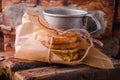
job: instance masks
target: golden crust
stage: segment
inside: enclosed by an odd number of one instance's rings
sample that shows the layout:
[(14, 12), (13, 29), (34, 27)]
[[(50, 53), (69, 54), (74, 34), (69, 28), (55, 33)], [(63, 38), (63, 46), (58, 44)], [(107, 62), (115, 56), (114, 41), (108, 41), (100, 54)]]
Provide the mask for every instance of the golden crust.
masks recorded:
[(75, 60), (77, 60), (79, 56), (78, 55), (77, 53), (73, 54), (61, 54), (63, 55), (59, 54), (57, 55), (60, 56), (64, 61), (68, 61), (69, 62)]
[(48, 34), (50, 33), (44, 30), (37, 30), (35, 33), (34, 38), (41, 41), (41, 42), (45, 42), (50, 44), (51, 42), (50, 42), (52, 38), (52, 45), (53, 44), (62, 44), (73, 43), (77, 41), (78, 39), (78, 35), (76, 33), (72, 32), (67, 33), (59, 35), (55, 35), (51, 36), (51, 34)]
[(80, 41), (78, 41), (78, 37), (79, 38), (77, 33), (73, 32), (69, 32), (62, 34), (57, 35), (53, 35), (48, 32), (45, 30), (40, 29), (36, 31), (35, 34), (34, 38), (38, 40), (45, 46), (48, 48), (50, 48), (50, 52), (52, 52), (56, 54), (61, 57), (64, 61), (70, 61), (78, 59), (79, 55), (78, 56), (79, 51), (79, 47)]
[(60, 35), (53, 37), (53, 44), (70, 44), (76, 42), (78, 40), (78, 36), (77, 35), (69, 34), (64, 35), (66, 34), (62, 35)]
[(51, 52), (53, 52), (57, 54), (71, 54), (78, 53), (79, 49), (80, 48), (73, 48), (75, 49), (71, 49), (61, 50), (51, 49)]
[(48, 48), (55, 49), (65, 50), (66, 49), (71, 49), (78, 48), (80, 43), (79, 41), (78, 41), (74, 43), (64, 44), (52, 44), (50, 47), (50, 44), (44, 43), (42, 44)]

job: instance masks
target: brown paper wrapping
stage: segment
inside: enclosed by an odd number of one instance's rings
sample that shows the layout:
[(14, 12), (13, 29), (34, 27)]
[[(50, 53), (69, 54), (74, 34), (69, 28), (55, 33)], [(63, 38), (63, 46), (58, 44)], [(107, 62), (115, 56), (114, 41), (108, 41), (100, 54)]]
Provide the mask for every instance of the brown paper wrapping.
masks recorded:
[[(36, 40), (33, 38), (33, 34), (36, 29), (41, 29), (45, 28), (38, 22), (40, 21), (47, 26), (49, 26), (49, 24), (44, 21), (45, 20), (40, 17), (40, 16), (36, 16), (27, 11), (24, 15), (23, 17), (22, 24), (16, 28), (16, 36), (15, 47), (16, 51), (15, 58), (17, 58), (31, 60), (45, 62), (49, 62), (49, 49), (47, 48), (43, 45), (42, 45), (40, 41)], [(105, 55), (97, 49), (93, 47), (91, 47), (86, 57), (80, 62), (79, 63), (79, 64), (83, 64), (98, 68), (108, 69), (113, 68), (113, 65), (110, 59)], [(65, 61), (57, 55), (52, 52), (51, 53), (50, 62), (53, 63), (57, 63), (71, 65), (78, 65), (78, 63), (76, 64), (75, 62), (77, 61), (73, 61), (69, 62)], [(81, 37), (80, 38), (81, 40), (80, 45), (80, 49), (84, 49), (87, 50), (87, 48), (91, 45), (87, 42)], [(37, 18), (39, 17), (39, 19)], [(84, 56), (84, 53), (83, 54)]]

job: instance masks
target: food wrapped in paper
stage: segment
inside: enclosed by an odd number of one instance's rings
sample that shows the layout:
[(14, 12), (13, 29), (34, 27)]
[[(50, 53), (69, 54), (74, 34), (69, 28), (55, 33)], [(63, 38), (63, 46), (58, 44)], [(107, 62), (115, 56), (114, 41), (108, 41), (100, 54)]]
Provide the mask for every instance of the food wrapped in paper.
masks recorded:
[(64, 31), (62, 30), (56, 29), (50, 26), (42, 17), (38, 16), (35, 15), (28, 11), (26, 11), (23, 17), (22, 24), (16, 28), (16, 40), (15, 45), (16, 51), (15, 58), (19, 58), (24, 59), (38, 61), (52, 63), (57, 63), (70, 65), (74, 65), (83, 64), (98, 68), (102, 68), (107, 69), (113, 68), (113, 65), (110, 59), (105, 55), (97, 49), (94, 47), (93, 42), (95, 42), (101, 45), (102, 47), (102, 43), (101, 42), (97, 40), (92, 38), (86, 30), (80, 29), (72, 29)]

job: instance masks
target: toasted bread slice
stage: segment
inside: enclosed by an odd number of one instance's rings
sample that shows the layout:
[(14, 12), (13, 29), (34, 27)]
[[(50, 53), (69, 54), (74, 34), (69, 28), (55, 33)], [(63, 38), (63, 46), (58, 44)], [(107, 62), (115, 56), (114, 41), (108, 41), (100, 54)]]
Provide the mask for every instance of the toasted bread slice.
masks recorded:
[(80, 48), (73, 48), (75, 49), (71, 49), (61, 50), (53, 49), (49, 50), (57, 54), (71, 54), (78, 53), (79, 49)]
[(50, 44), (51, 42), (51, 38), (52, 40), (52, 44), (62, 44), (73, 43), (77, 41), (78, 39), (78, 35), (76, 33), (72, 32), (62, 34), (58, 35), (53, 35), (46, 31), (42, 29), (40, 29), (36, 31), (34, 37), (36, 39), (42, 41), (40, 42), (45, 42)]
[(44, 46), (46, 46), (48, 48), (53, 49), (57, 49), (61, 50), (70, 49), (78, 48), (80, 43), (78, 40), (77, 42), (64, 44), (54, 44), (50, 45), (50, 44), (43, 42), (45, 43), (42, 42)]

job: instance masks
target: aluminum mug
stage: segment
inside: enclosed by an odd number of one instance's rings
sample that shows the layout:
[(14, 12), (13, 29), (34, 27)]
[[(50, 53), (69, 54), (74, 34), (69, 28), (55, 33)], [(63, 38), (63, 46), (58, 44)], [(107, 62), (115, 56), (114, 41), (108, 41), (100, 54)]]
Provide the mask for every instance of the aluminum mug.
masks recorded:
[(71, 9), (61, 8), (50, 8), (43, 11), (43, 12), (45, 20), (52, 26), (56, 28), (67, 30), (67, 29), (76, 28), (80, 28), (87, 29), (87, 26), (85, 26), (85, 19), (83, 18), (87, 16), (92, 18), (96, 24), (96, 26), (95, 30), (90, 32), (92, 34), (100, 30), (101, 29), (101, 25), (97, 18), (92, 14), (87, 12), (88, 11), (82, 10)]

